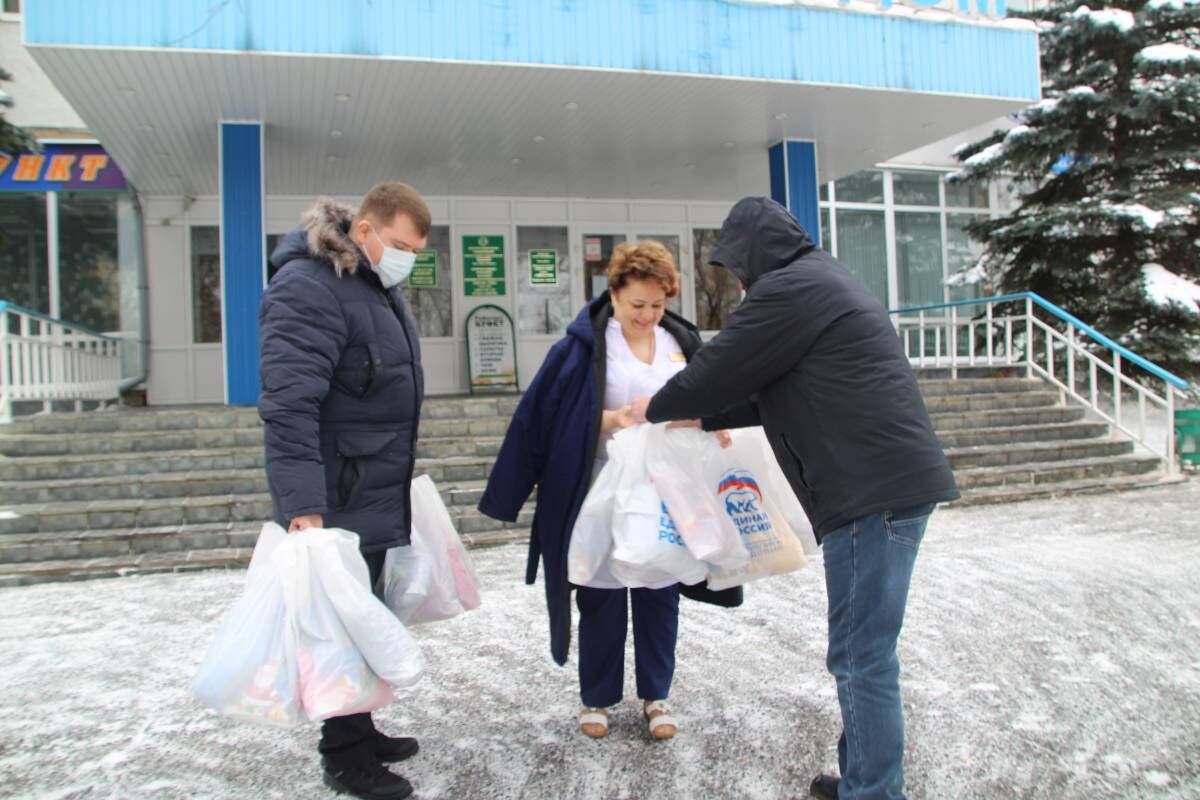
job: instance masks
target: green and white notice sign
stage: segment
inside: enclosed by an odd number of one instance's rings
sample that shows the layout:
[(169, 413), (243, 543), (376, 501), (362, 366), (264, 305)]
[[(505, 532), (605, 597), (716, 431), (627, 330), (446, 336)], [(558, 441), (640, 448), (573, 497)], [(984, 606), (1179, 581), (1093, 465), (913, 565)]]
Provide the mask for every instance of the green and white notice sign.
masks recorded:
[(558, 276), (558, 261), (557, 252), (552, 249), (535, 249), (529, 251), (530, 265), (530, 281), (533, 286), (557, 286), (559, 281)]

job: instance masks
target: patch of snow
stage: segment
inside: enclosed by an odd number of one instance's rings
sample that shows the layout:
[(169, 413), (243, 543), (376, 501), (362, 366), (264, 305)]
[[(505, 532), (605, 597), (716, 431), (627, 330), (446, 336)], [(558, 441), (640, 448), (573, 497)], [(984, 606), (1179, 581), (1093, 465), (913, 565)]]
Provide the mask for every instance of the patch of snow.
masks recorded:
[(1193, 60), (1200, 61), (1200, 50), (1180, 44), (1170, 43), (1150, 46), (1139, 51), (1136, 58), (1141, 61), (1164, 63), (1184, 62)]
[(1169, 307), (1174, 303), (1189, 309), (1195, 313), (1200, 313), (1200, 286), (1188, 279), (1168, 270), (1160, 264), (1148, 263), (1142, 268), (1146, 294), (1151, 301), (1161, 307)]
[(1019, 125), (1009, 130), (1005, 137), (1006, 141), (1018, 138), (1035, 132), (1034, 129), (1026, 125)]
[(1048, 113), (1053, 111), (1056, 109), (1060, 102), (1057, 98), (1046, 98), (1029, 107), (1028, 112), (1036, 111), (1044, 113)]
[(987, 277), (987, 273), (982, 260), (969, 269), (963, 270), (952, 275), (945, 280), (945, 285), (955, 287), (973, 285), (986, 281)]
[(987, 165), (1001, 156), (1004, 150), (1004, 143), (1000, 142), (991, 145), (967, 159), (965, 164), (970, 167), (981, 167)]
[(1132, 218), (1140, 222), (1148, 229), (1152, 230), (1162, 223), (1166, 216), (1163, 212), (1155, 210), (1141, 204), (1123, 204), (1119, 205), (1107, 203), (1101, 206), (1101, 210), (1119, 216)]
[(1136, 18), (1128, 11), (1110, 8), (1094, 10), (1084, 5), (1068, 16), (1073, 19), (1085, 21), (1096, 27), (1111, 26), (1122, 32), (1131, 31), (1136, 24)]
[(1161, 787), (1165, 787), (1171, 784), (1171, 778), (1168, 774), (1155, 770), (1151, 770), (1143, 773), (1143, 779), (1152, 786)]
[(1073, 87), (1066, 92), (1069, 97), (1096, 97), (1096, 91), (1090, 86), (1082, 85), (1080, 86)]

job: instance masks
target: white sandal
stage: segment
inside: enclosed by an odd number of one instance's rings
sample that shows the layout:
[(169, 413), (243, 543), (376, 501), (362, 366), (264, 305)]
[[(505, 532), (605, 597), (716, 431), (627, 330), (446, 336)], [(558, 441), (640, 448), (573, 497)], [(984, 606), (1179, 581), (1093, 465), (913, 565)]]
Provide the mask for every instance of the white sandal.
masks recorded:
[(675, 736), (678, 731), (678, 725), (669, 706), (665, 700), (656, 700), (654, 701), (645, 701), (643, 711), (648, 723), (648, 730), (651, 737), (658, 740), (670, 739)]
[(579, 721), (580, 731), (588, 737), (596, 739), (602, 738), (608, 734), (608, 709), (584, 707), (581, 711)]

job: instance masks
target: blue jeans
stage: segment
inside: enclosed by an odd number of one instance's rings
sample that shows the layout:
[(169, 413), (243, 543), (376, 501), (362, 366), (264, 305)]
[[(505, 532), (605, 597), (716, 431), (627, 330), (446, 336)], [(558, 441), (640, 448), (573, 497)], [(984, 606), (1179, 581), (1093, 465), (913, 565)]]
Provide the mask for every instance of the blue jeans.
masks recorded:
[(580, 612), (579, 635), (579, 672), (582, 703), (588, 707), (605, 708), (618, 704), (623, 697), (625, 654), (629, 614), (627, 602), (631, 599), (635, 654), (635, 666), (638, 697), (644, 700), (667, 699), (672, 685), (678, 628), (679, 586), (675, 585), (655, 590), (643, 588), (610, 590), (582, 587), (576, 588), (576, 601)]
[(839, 800), (904, 800), (904, 725), (899, 679), (897, 643), (903, 622), (910, 582), (918, 550), (934, 505), (927, 505), (863, 516), (826, 534), (822, 540), (828, 599), (829, 640), (827, 666), (836, 681), (844, 728), (838, 745), (840, 773)]

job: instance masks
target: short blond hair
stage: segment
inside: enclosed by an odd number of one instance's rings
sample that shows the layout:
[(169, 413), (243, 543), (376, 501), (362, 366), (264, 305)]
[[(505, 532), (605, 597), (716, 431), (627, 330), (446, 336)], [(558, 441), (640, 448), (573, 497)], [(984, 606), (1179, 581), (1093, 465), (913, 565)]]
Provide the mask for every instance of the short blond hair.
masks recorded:
[(385, 227), (391, 225), (397, 214), (403, 214), (410, 219), (421, 236), (428, 236), (432, 226), (432, 220), (430, 210), (422, 197), (413, 187), (401, 182), (385, 182), (372, 187), (363, 198), (356, 219), (360, 220), (364, 219), (379, 227)]
[(678, 296), (680, 285), (679, 272), (672, 254), (662, 243), (655, 240), (637, 240), (619, 244), (614, 250), (608, 265), (607, 273), (610, 290), (616, 291), (625, 287), (630, 280), (653, 280), (661, 284), (668, 298)]

